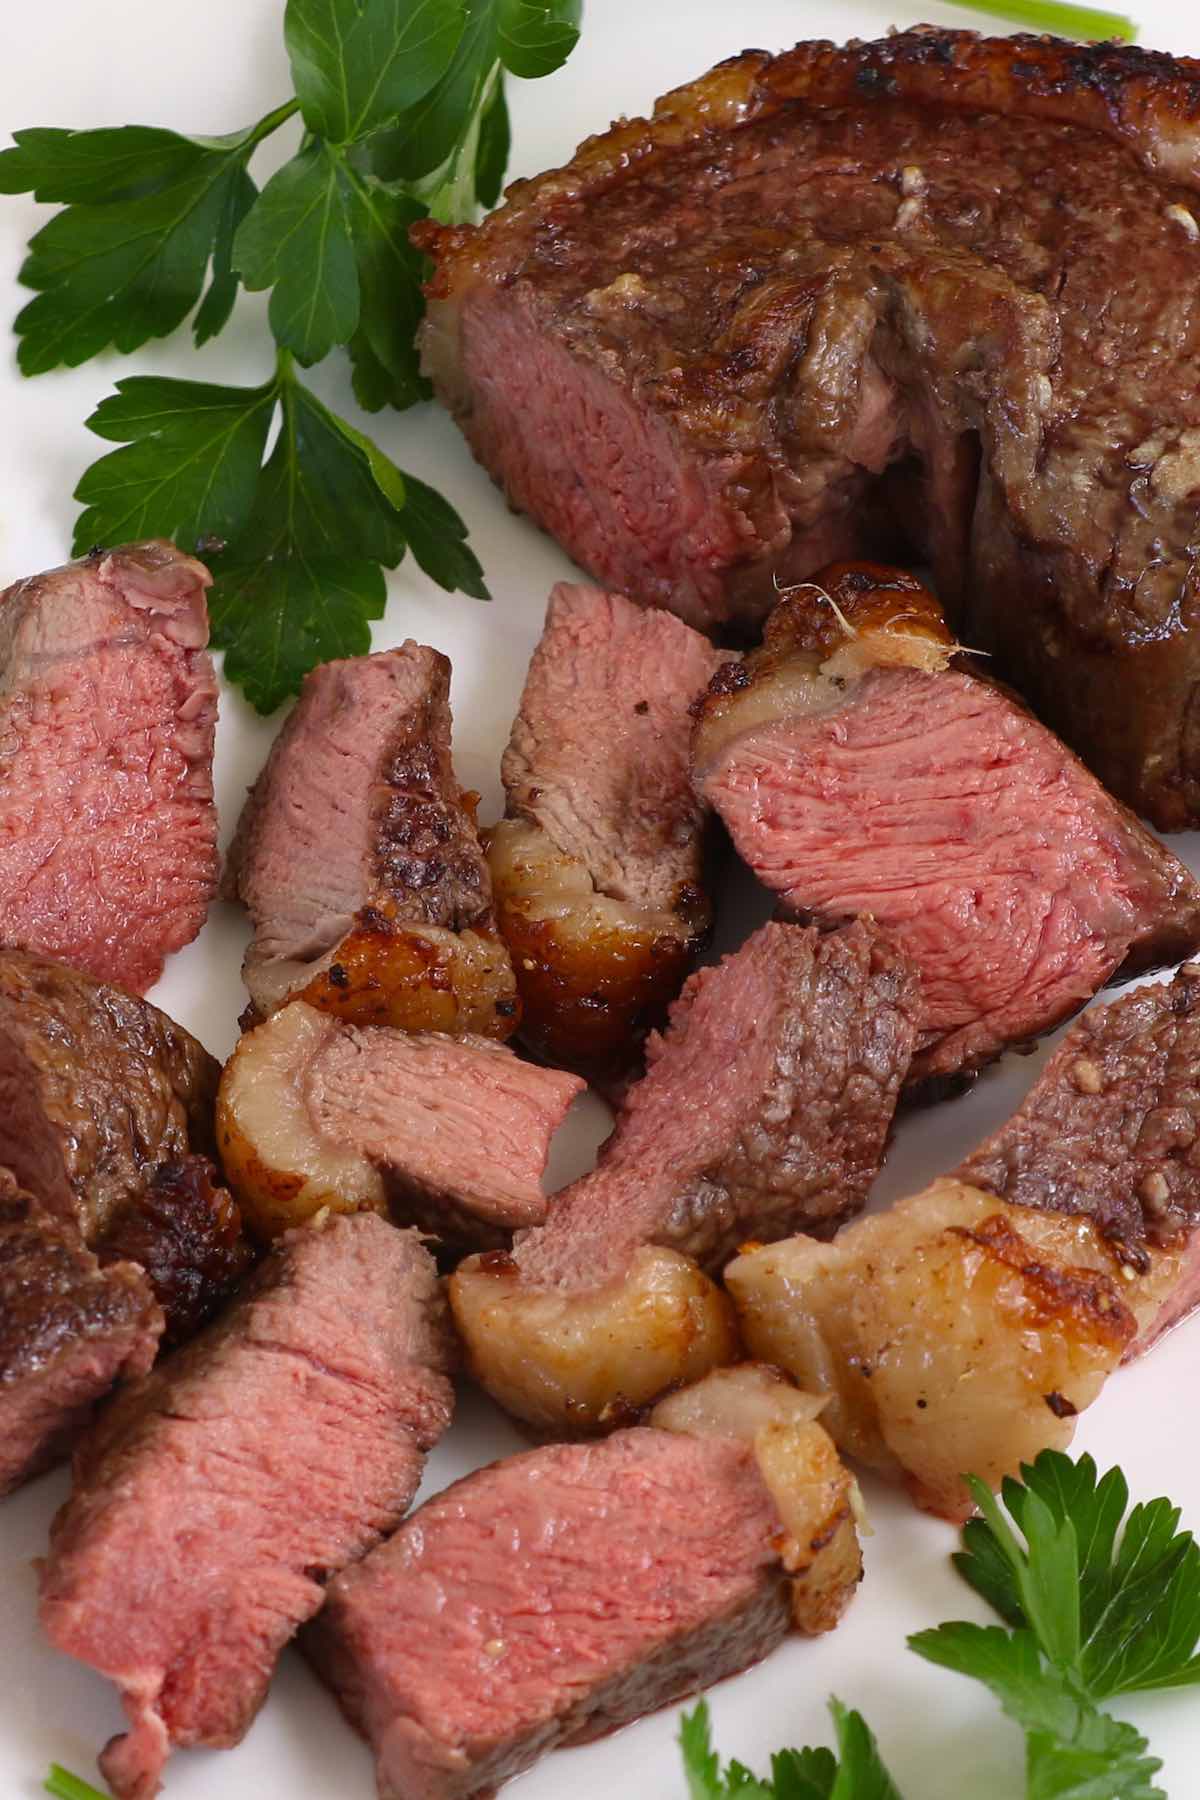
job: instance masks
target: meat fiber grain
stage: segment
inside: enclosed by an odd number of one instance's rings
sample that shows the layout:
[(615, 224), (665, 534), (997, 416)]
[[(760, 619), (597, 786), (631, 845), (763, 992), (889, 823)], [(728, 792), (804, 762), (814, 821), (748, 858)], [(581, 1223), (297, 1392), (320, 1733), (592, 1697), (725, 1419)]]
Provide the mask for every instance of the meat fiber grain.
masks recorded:
[(79, 562), (16, 583), (0, 596), (0, 942), (64, 961), (102, 980), (141, 994), (160, 976), (166, 955), (193, 940), (204, 921), (219, 875), (211, 768), (218, 702), (215, 676), (208, 652), (207, 569), (166, 542), (153, 541), (90, 554)]
[(424, 1454), (445, 1430), (451, 1416), (450, 1349), (433, 1262), (416, 1237), (366, 1214), (287, 1235), (256, 1272), (250, 1287), (225, 1316), (111, 1407), (77, 1455), (75, 1489), (53, 1524), (50, 1551), (41, 1573), (41, 1622), (53, 1645), (108, 1676), (120, 1689), (130, 1728), (105, 1748), (100, 1767), (120, 1800), (151, 1800), (173, 1747), (238, 1743), (263, 1702), (277, 1657), (296, 1629), (320, 1607), (329, 1575), (364, 1554), (402, 1519), (421, 1476)]
[(1200, 946), (1200, 887), (1178, 857), (1152, 836), (1018, 700), (956, 651), (933, 597), (912, 576), (873, 564), (836, 565), (785, 598), (768, 619), (764, 644), (725, 680), (718, 674), (699, 717), (693, 749), (696, 784), (719, 812), (743, 858), (791, 913), (829, 923), (868, 913), (911, 958), (922, 976), (921, 1039), (910, 1075), (916, 1081), (967, 1077), (1009, 1044), (1028, 1044), (1076, 1011), (1104, 984), (1177, 961)]

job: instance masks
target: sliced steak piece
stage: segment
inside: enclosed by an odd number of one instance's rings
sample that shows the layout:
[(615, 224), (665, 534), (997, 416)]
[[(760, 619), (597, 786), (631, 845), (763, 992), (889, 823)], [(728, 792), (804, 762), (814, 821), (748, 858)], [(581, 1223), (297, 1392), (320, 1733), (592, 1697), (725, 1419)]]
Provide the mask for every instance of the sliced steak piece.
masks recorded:
[(81, 561), (17, 583), (0, 595), (0, 942), (53, 957), (140, 994), (159, 978), (166, 955), (193, 940), (203, 923), (219, 876), (211, 770), (218, 695), (208, 643), (207, 569), (163, 541), (92, 553)]
[(790, 911), (828, 923), (868, 912), (910, 956), (922, 974), (922, 1036), (912, 1078), (968, 1076), (1009, 1044), (1030, 1042), (1080, 1008), (1104, 983), (1176, 961), (1200, 947), (1200, 889), (1190, 873), (1006, 690), (950, 660), (955, 647), (931, 595), (911, 576), (874, 565), (837, 565), (784, 600), (769, 619), (763, 648), (717, 676), (697, 726), (693, 755), (697, 785), (718, 811), (743, 857)]
[(63, 1457), (116, 1380), (144, 1374), (153, 1363), (164, 1321), (141, 1269), (120, 1261), (101, 1269), (70, 1224), (48, 1217), (7, 1171), (0, 1169), (0, 1495), (4, 1495)]
[(1149, 1342), (1200, 1299), (1200, 966), (1190, 965), (1168, 985), (1150, 985), (1086, 1014), (1073, 1026), (1018, 1113), (949, 1178), (882, 1214), (856, 1223), (829, 1247), (799, 1237), (739, 1257), (725, 1272), (748, 1346), (831, 1400), (824, 1418), (842, 1449), (904, 1480), (920, 1503), (953, 1517), (970, 1509), (960, 1474), (972, 1470), (995, 1485), (1043, 1448), (1068, 1444), (1076, 1414), (1092, 1402), (1121, 1360)]
[(961, 626), (1124, 800), (1169, 828), (1200, 818), (1194, 555), (1200, 497), (1200, 282), (1198, 64), (1137, 49), (917, 28), (874, 42), (804, 43), (777, 57), (751, 50), (584, 144), (567, 167), (512, 186), (507, 204), (476, 228), (422, 222), (414, 234), (437, 264), (423, 337), (425, 366), (485, 468), (601, 582), (706, 627), (758, 621), (784, 586), (837, 557), (876, 554), (897, 529), (937, 568), (940, 591), (966, 614)]
[(489, 875), (475, 829), (474, 797), (459, 788), (451, 761), (450, 664), (442, 654), (409, 640), (398, 649), (322, 665), (310, 674), (246, 802), (224, 876), (228, 896), (245, 902), (256, 933), (242, 968), (257, 1019), (295, 996), (356, 1022), (507, 1037), (516, 1026), (518, 1008), (509, 954), (496, 935)]
[[(838, 1564), (817, 1629), (834, 1624), (858, 1577), (858, 1550), (850, 1507), (851, 1484), (805, 1398), (765, 1373), (746, 1370), (736, 1401), (741, 1418), (715, 1420), (703, 1399), (678, 1407), (664, 1429), (630, 1428), (597, 1445), (555, 1445), (526, 1452), (476, 1472), (425, 1504), (391, 1541), (333, 1580), (325, 1608), (304, 1636), (307, 1652), (376, 1752), (380, 1800), (460, 1800), (488, 1795), (555, 1746), (588, 1741), (762, 1659), (789, 1628), (788, 1540), (809, 1565), (800, 1584), (820, 1583), (822, 1561)], [(786, 1443), (791, 1462), (784, 1480), (791, 1519), (774, 1499), (783, 1464), (759, 1464)], [(756, 1405), (763, 1410), (748, 1430), (746, 1416)]]
[(264, 1698), (277, 1656), (297, 1628), (321, 1606), (327, 1576), (365, 1553), (402, 1518), (419, 1481), (425, 1453), (444, 1431), (452, 1410), (448, 1341), (434, 1265), (417, 1238), (368, 1215), (289, 1234), (258, 1269), (246, 1293), (225, 1316), (111, 1407), (77, 1458), (75, 1492), (56, 1518), (41, 1578), (41, 1622), (52, 1643), (118, 1683), (131, 1727), (102, 1753), (101, 1768), (119, 1800), (151, 1800), (173, 1746), (230, 1746), (242, 1738)]
[(254, 1252), (243, 1231), (240, 1211), (211, 1161), (205, 1156), (188, 1155), (158, 1165), (144, 1188), (118, 1210), (94, 1245), (102, 1265), (125, 1261), (140, 1265), (165, 1316), (164, 1346), (174, 1346), (193, 1336), (221, 1307), (253, 1264)]
[(666, 614), (653, 612), (597, 588), (561, 583), (553, 589), (502, 767), (507, 817), (487, 835), (500, 930), (509, 944), (523, 1005), (522, 1037), (545, 1060), (609, 1081), (629, 1070), (649, 1026), (660, 1023), (680, 987), (712, 914), (702, 885), (705, 808), (689, 782), (690, 709), (723, 659), (702, 636)]
[[(798, 1226), (824, 1237), (860, 1209), (881, 1162), (893, 1111), (917, 1033), (918, 983), (909, 963), (866, 921), (836, 933), (775, 922), (762, 928), (734, 955), (692, 977), (673, 1010), (667, 1033), (648, 1042), (648, 1074), (629, 1090), (596, 1170), (555, 1197), (546, 1225), (518, 1236), (511, 1260), (471, 1259), (451, 1281), (452, 1302), (473, 1370), (499, 1401), (539, 1426), (582, 1429), (615, 1422), (613, 1407), (653, 1399), (670, 1356), (687, 1354), (689, 1362), (667, 1379), (695, 1378), (700, 1348), (716, 1360), (728, 1348), (721, 1316), (683, 1252), (714, 1272), (747, 1238), (775, 1239)], [(646, 1297), (661, 1285), (674, 1304), (656, 1311)], [(704, 1320), (705, 1337), (679, 1322)]]
[(222, 1077), (218, 1106), (218, 1134), (223, 1162), (259, 1235), (268, 1236), (328, 1206), (338, 1212), (367, 1208), (387, 1212), (399, 1224), (414, 1224), (453, 1249), (485, 1249), (509, 1245), (514, 1230), (542, 1222), (548, 1207), (541, 1185), (552, 1137), (584, 1083), (577, 1077), (533, 1066), (494, 1041), (352, 1026), (297, 1000), (242, 1038)]
[(97, 1243), (125, 1206), (141, 1197), (156, 1166), (189, 1154), (213, 1150), (213, 1109), (220, 1066), (191, 1035), (150, 1004), (71, 969), (19, 951), (0, 949), (0, 1160), (51, 1214), (76, 1226), (87, 1243)]

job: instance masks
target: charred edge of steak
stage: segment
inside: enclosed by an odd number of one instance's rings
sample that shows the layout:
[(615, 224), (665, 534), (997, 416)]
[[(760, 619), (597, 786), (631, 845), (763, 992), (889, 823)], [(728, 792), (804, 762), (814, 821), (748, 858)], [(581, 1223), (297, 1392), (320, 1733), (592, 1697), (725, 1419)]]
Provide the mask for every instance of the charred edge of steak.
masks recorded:
[(102, 1266), (125, 1260), (142, 1267), (167, 1320), (163, 1344), (171, 1347), (188, 1339), (219, 1310), (255, 1261), (255, 1251), (243, 1231), (240, 1210), (227, 1189), (217, 1183), (217, 1171), (205, 1156), (188, 1156), (161, 1164), (153, 1173), (144, 1192), (125, 1203), (94, 1248)]
[(689, 146), (769, 117), (795, 101), (821, 109), (881, 100), (912, 100), (956, 110), (989, 111), (1072, 122), (1124, 143), (1151, 169), (1200, 189), (1194, 138), (1200, 130), (1200, 61), (1122, 44), (1081, 45), (1046, 36), (986, 37), (974, 32), (918, 26), (883, 39), (836, 45), (826, 40), (806, 42), (775, 57), (760, 49), (745, 52), (659, 99), (650, 118), (634, 117), (584, 141), (569, 164), (509, 186), (505, 203), (478, 226), (447, 226), (426, 219), (411, 227), (412, 242), (438, 264), (426, 291), (437, 297), (451, 292), (455, 264), (474, 267), (521, 213), (543, 211), (599, 193)]

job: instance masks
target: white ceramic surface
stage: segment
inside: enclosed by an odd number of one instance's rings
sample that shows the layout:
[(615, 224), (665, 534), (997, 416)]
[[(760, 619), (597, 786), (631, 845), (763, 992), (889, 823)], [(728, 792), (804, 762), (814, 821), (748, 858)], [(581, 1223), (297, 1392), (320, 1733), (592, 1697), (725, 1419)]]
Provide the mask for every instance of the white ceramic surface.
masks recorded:
[[(925, 1665), (905, 1650), (905, 1634), (950, 1617), (985, 1617), (947, 1563), (955, 1534), (871, 1481), (865, 1487), (875, 1532), (866, 1545), (866, 1581), (841, 1629), (818, 1643), (794, 1641), (758, 1669), (717, 1689), (711, 1700), (721, 1749), (760, 1765), (774, 1746), (830, 1740), (825, 1700), (831, 1692), (866, 1712), (906, 1800), (1015, 1800), (1023, 1791), (1020, 1736), (978, 1686)], [(230, 130), (258, 116), (287, 92), (278, 0), (0, 0), (0, 133), (25, 125), (165, 124), (204, 134)], [(490, 606), (440, 592), (409, 566), (391, 577), (389, 611), (374, 633), (379, 648), (411, 634), (448, 652), (454, 664), (455, 750), (461, 779), (483, 792), (483, 817), (495, 815), (499, 758), (551, 581), (570, 572), (566, 557), (527, 523), (511, 516), (442, 413), (431, 407), (361, 422), (405, 465), (442, 488), (466, 516), (495, 598)], [(953, 25), (985, 23), (962, 9), (874, 0), (589, 0), (583, 42), (562, 73), (514, 92), (514, 175), (566, 159), (578, 139), (749, 43), (778, 49), (803, 36), (872, 36), (923, 17)], [(103, 448), (81, 423), (120, 375), (149, 371), (236, 382), (263, 379), (270, 356), (261, 301), (241, 299), (232, 327), (198, 358), (181, 338), (28, 382), (18, 378), (6, 326), (25, 296), (14, 280), (23, 243), (45, 212), (24, 199), (0, 200), (0, 584), (62, 560), (70, 547), (74, 482)], [(36, 1632), (32, 1559), (43, 1551), (47, 1524), (67, 1485), (58, 1472), (0, 1506), (0, 1796), (32, 1800), (51, 1759), (94, 1777), (94, 1753), (121, 1722), (113, 1690), (95, 1675), (51, 1653)], [(168, 1800), (366, 1800), (374, 1792), (369, 1757), (298, 1656), (285, 1654), (266, 1708), (237, 1751), (177, 1754), (167, 1770)], [(1137, 1496), (1169, 1493), (1200, 1528), (1200, 1435), (1190, 1413), (1200, 1371), (1200, 1318), (1117, 1379), (1081, 1424), (1076, 1445), (1124, 1466)], [(671, 1713), (590, 1747), (554, 1755), (510, 1790), (522, 1800), (684, 1799)], [(878, 1191), (882, 1201), (911, 1190), (953, 1163), (1019, 1101), (1043, 1059), (1008, 1057), (965, 1099), (906, 1119)], [(245, 929), (234, 909), (218, 904), (199, 940), (174, 960), (154, 997), (222, 1056), (231, 1047), (243, 998), (238, 970)], [(1147, 1698), (1128, 1709), (1166, 1763), (1162, 1779), (1174, 1800), (1200, 1797), (1200, 1712), (1193, 1696)], [(232, 829), (245, 784), (259, 768), (275, 725), (223, 690), (216, 768), (223, 837)], [(449, 1437), (430, 1459), (425, 1493), (521, 1443), (511, 1425), (479, 1397), (466, 1394)], [(1194, 0), (1133, 0), (1145, 43), (1177, 51), (1200, 50)], [(603, 1107), (588, 1101), (555, 1160), (556, 1184), (585, 1167), (606, 1124)], [(767, 909), (746, 879), (726, 896), (720, 947), (729, 948)], [(312, 378), (340, 409), (355, 413), (343, 364), (334, 360)], [(1200, 835), (1179, 840), (1179, 848), (1200, 868)]]

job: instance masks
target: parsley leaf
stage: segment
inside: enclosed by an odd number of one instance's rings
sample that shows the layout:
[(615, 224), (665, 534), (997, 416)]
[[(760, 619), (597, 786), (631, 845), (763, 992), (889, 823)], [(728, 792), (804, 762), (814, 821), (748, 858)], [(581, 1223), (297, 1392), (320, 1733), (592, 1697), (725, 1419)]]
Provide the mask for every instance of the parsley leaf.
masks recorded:
[(1005, 1519), (999, 1503), (980, 1483), (970, 1484), (984, 1516), (964, 1528), (965, 1551), (954, 1558), (961, 1574), (1011, 1624), (1028, 1625), (1046, 1656), (1075, 1675), (1084, 1693), (1097, 1703), (1118, 1694), (1200, 1683), (1200, 1552), (1190, 1532), (1179, 1532), (1179, 1511), (1163, 1498), (1133, 1507), (1125, 1519), (1129, 1490), (1119, 1469), (1099, 1477), (1091, 1456), (1075, 1461), (1059, 1452), (1047, 1451), (1022, 1469), (1023, 1483), (1010, 1479), (1001, 1487), (1005, 1508), (1026, 1539), (1022, 1546)]
[(500, 195), (511, 148), (511, 129), (503, 73), (498, 76), (490, 101), (485, 106), (481, 119), (476, 164), (476, 196), (480, 205), (486, 208), (494, 207)]
[(371, 174), (347, 167), (349, 217), (357, 262), (360, 297), (359, 326), (347, 344), (354, 368), (354, 393), (366, 410), (375, 411), (389, 404), (401, 410), (429, 396), (432, 389), (420, 372), (414, 337), (424, 309), (421, 285), (424, 260), (408, 241), (409, 226), (426, 214), (426, 207), (411, 195), (382, 183)]
[(335, 145), (343, 145), (368, 135), (422, 98), (446, 71), (461, 35), (465, 16), (460, 0), (287, 0), (284, 33), (295, 85), (308, 129)]
[(192, 138), (139, 126), (92, 132), (34, 130), (17, 132), (15, 148), (0, 152), (0, 192), (32, 191), (37, 199), (68, 202), (33, 238), (19, 278), (37, 294), (18, 315), (19, 365), (27, 376), (80, 363), (110, 347), (126, 353), (175, 329), (199, 301), (208, 265), (215, 252), (214, 287), (200, 331), (207, 338), (225, 322), (233, 298), (223, 260), (235, 220), (248, 204), (246, 160), (257, 143), (295, 109), (290, 102), (247, 131), (222, 138)]
[(875, 1739), (859, 1713), (846, 1708), (836, 1698), (829, 1701), (838, 1742), (838, 1756), (827, 1749), (786, 1750), (773, 1756), (770, 1782), (766, 1782), (735, 1760), (722, 1771), (718, 1757), (711, 1747), (710, 1718), (706, 1702), (701, 1700), (692, 1712), (681, 1716), (679, 1741), (691, 1800), (903, 1800), (881, 1761)]
[(531, 79), (545, 76), (561, 66), (577, 43), (583, 0), (496, 0), (496, 9), (499, 52), (505, 67), (518, 76)]
[(239, 279), (232, 266), (233, 244), (237, 229), (256, 201), (259, 189), (242, 167), (226, 185), (223, 209), (217, 222), (213, 248), (209, 288), (194, 318), (193, 335), (198, 349), (220, 332), (228, 321), (236, 300)]
[(95, 543), (117, 543), (154, 535), (171, 538), (192, 550), (202, 535), (228, 539), (242, 528), (248, 515), (276, 399), (274, 382), (253, 390), (160, 378), (133, 377), (117, 383), (117, 393), (103, 401), (86, 423), (94, 433), (125, 446), (99, 459), (86, 471), (74, 493), (86, 505), (75, 528), (74, 554), (81, 555)]
[(268, 315), (275, 340), (306, 366), (322, 360), (335, 345), (347, 341), (357, 326), (360, 308), (358, 275), (348, 216), (348, 177), (339, 155), (327, 145), (319, 142), (307, 145), (270, 179), (236, 233), (232, 258), (249, 290), (272, 288)]
[(466, 541), (466, 529), (457, 513), (439, 493), (410, 474), (403, 476), (405, 490), (404, 521), (410, 547), (419, 565), (432, 580), (447, 591), (460, 591), (479, 599), (490, 599), (480, 564)]

